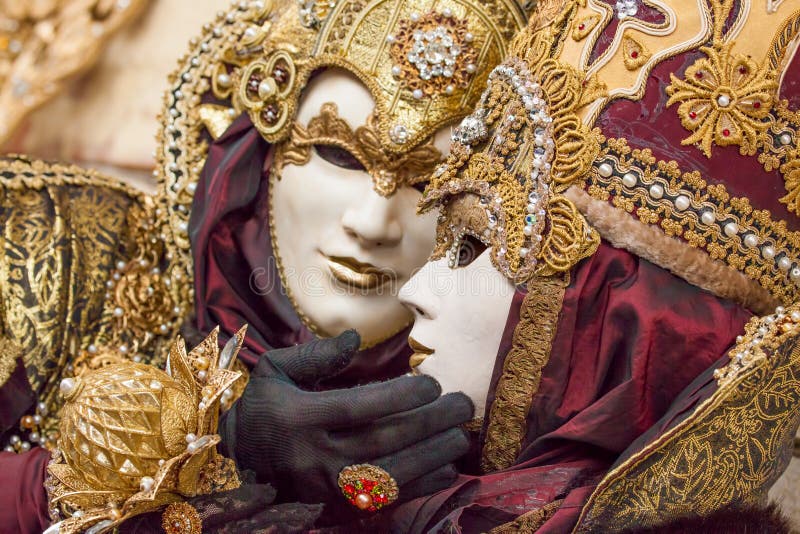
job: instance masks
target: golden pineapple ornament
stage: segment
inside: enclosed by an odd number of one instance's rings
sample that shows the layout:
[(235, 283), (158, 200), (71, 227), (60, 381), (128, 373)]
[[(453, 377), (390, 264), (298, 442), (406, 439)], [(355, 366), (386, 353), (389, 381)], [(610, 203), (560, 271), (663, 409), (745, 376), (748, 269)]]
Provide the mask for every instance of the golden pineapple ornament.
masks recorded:
[(49, 467), (48, 491), (54, 522), (63, 519), (62, 512), (68, 517), (54, 526), (54, 532), (69, 534), (86, 531), (95, 534), (109, 532), (125, 520), (195, 496), (238, 487), (239, 482), (234, 463), (215, 452), (221, 438), (216, 434), (220, 402), (223, 396), (240, 377), (241, 373), (230, 370), (244, 339), (245, 326), (219, 352), (217, 328), (197, 347), (187, 354), (183, 339), (177, 338), (170, 350), (166, 372), (145, 364), (130, 362), (114, 364), (61, 382), (61, 390), (65, 400), (61, 419), (59, 446)]

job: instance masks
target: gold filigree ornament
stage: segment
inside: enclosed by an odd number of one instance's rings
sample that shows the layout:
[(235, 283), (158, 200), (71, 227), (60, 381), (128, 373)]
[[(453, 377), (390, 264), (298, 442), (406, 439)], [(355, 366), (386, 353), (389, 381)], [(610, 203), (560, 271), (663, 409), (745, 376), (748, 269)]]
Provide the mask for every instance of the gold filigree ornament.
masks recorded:
[[(421, 211), (445, 205), (455, 196), (467, 193), (478, 195), (486, 211), (487, 229), (472, 229), (492, 246), (492, 261), (499, 271), (516, 283), (523, 283), (535, 276), (547, 276), (568, 271), (581, 259), (592, 253), (599, 243), (599, 236), (585, 221), (573, 204), (560, 194), (587, 172), (599, 149), (596, 139), (576, 115), (576, 110), (595, 95), (597, 86), (591, 83), (584, 84), (585, 75), (548, 57), (547, 39), (552, 36), (546, 28), (515, 42), (514, 51), (520, 51), (494, 69), (476, 111), (455, 129), (449, 158), (434, 174), (420, 204)], [(457, 247), (459, 229), (452, 227), (453, 235), (439, 231), (437, 251), (440, 255), (447, 246)]]
[(739, 145), (742, 155), (754, 155), (759, 145), (759, 136), (770, 128), (770, 111), (773, 106), (777, 83), (774, 70), (766, 63), (760, 66), (752, 59), (744, 55), (735, 55), (731, 52), (735, 42), (717, 43), (713, 46), (699, 48), (707, 56), (698, 60), (686, 70), (683, 80), (671, 74), (671, 84), (667, 89), (669, 97), (667, 107), (679, 102), (678, 112), (682, 125), (693, 134), (681, 142), (685, 145), (698, 143), (705, 156), (711, 157), (712, 143), (720, 146)]
[(61, 423), (59, 445), (48, 468), (49, 477), (47, 483), (52, 518), (58, 533), (68, 534), (86, 531), (95, 534), (110, 532), (123, 521), (197, 495), (239, 487), (238, 474), (231, 460), (220, 456), (215, 450), (220, 438), (216, 433), (220, 401), (223, 395), (240, 377), (240, 373), (229, 370), (244, 340), (244, 327), (219, 352), (216, 329), (197, 347), (187, 354), (183, 340), (178, 338), (170, 349), (166, 373), (152, 366), (132, 362), (108, 366), (75, 378), (63, 379), (60, 389), (65, 398)]
[(0, 4), (0, 144), (8, 138), (25, 116), (57, 94), (72, 77), (95, 63), (109, 38), (123, 26), (138, 17), (149, 2), (145, 0), (39, 0), (3, 0)]
[(321, 68), (342, 68), (354, 74), (367, 86), (375, 100), (375, 131), (382, 151), (400, 156), (412, 153), (442, 127), (457, 121), (473, 110), (491, 68), (501, 62), (514, 35), (526, 25), (525, 2), (513, 0), (373, 0), (260, 0), (236, 2), (190, 43), (190, 50), (173, 76), (166, 98), (157, 154), (158, 162), (160, 232), (176, 258), (168, 271), (174, 302), (193, 301), (190, 244), (187, 230), (194, 191), (208, 151), (208, 139), (217, 137), (244, 111), (269, 143), (278, 143), (291, 138), (299, 98), (310, 76)]

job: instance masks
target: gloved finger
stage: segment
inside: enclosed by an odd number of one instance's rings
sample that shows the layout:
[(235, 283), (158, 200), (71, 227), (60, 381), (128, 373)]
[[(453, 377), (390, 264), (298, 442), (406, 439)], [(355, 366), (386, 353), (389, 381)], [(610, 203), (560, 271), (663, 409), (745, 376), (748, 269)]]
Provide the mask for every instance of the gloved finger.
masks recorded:
[(271, 364), (284, 373), (297, 384), (303, 386), (312, 386), (322, 379), (335, 373), (347, 365), (358, 350), (360, 343), (360, 337), (355, 330), (348, 330), (336, 337), (331, 338), (317, 339), (305, 344), (270, 351), (266, 356), (267, 362), (260, 361), (253, 374), (257, 376), (270, 376), (272, 372)]
[(429, 404), (384, 418), (364, 427), (332, 433), (331, 437), (337, 449), (344, 455), (351, 454), (356, 462), (365, 462), (372, 458), (386, 456), (469, 421), (473, 416), (474, 411), (472, 401), (462, 393), (451, 393), (443, 396)]
[(405, 484), (399, 488), (399, 500), (403, 502), (414, 499), (418, 497), (429, 495), (452, 486), (458, 477), (458, 472), (454, 465), (448, 464), (435, 470)]
[(311, 423), (327, 429), (350, 428), (367, 424), (396, 413), (406, 412), (432, 402), (438, 398), (441, 392), (439, 384), (432, 378), (425, 376), (405, 376), (388, 381), (351, 388), (314, 393), (304, 393), (315, 398), (304, 404), (308, 419)]
[(400, 486), (433, 472), (445, 465), (452, 463), (469, 451), (469, 439), (466, 432), (460, 429), (451, 429), (424, 441), (393, 454), (368, 462), (387, 471)]

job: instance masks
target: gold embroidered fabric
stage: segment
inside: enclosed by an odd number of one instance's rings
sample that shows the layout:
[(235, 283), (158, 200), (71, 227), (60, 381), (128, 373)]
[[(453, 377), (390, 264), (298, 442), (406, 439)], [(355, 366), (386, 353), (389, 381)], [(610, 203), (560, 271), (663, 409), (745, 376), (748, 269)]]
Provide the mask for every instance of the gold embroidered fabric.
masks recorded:
[(800, 298), (800, 264), (797, 260), (800, 255), (800, 233), (788, 230), (785, 222), (774, 220), (768, 210), (754, 210), (747, 198), (732, 197), (723, 185), (708, 185), (697, 171), (685, 172), (673, 161), (657, 160), (648, 149), (632, 149), (624, 139), (607, 139), (597, 130), (594, 135), (601, 141), (602, 149), (583, 185), (590, 195), (600, 200), (609, 201), (619, 209), (636, 215), (641, 223), (659, 227), (666, 235), (681, 238), (692, 246), (705, 251), (712, 258), (726, 263), (766, 289), (786, 306)]
[[(437, 130), (463, 117), (473, 109), (492, 67), (502, 60), (514, 35), (526, 22), (525, 3), (509, 0), (476, 1), (384, 0), (369, 3), (362, 0), (299, 3), (291, 0), (268, 0), (264, 2), (237, 3), (211, 23), (191, 44), (174, 75), (164, 104), (157, 159), (159, 233), (163, 234), (174, 258), (167, 272), (174, 302), (193, 302), (191, 256), (187, 231), (192, 199), (207, 152), (209, 135), (218, 136), (241, 112), (246, 112), (268, 142), (284, 140), (292, 134), (297, 102), (309, 76), (318, 68), (341, 67), (358, 76), (376, 99), (375, 128), (382, 150), (399, 155), (413, 152)], [(388, 174), (378, 187), (384, 191), (392, 188)], [(404, 58), (397, 55), (400, 50), (411, 50)]]
[[(28, 443), (27, 436), (38, 435), (42, 445), (52, 446), (57, 432), (57, 418), (61, 403), (57, 393), (60, 379), (109, 362), (103, 357), (105, 347), (123, 348), (128, 358), (149, 361), (165, 337), (159, 326), (139, 340), (133, 339), (136, 324), (149, 324), (150, 318), (161, 315), (161, 302), (131, 299), (129, 290), (118, 296), (112, 292), (115, 270), (149, 255), (152, 235), (145, 240), (140, 232), (147, 230), (146, 215), (152, 208), (145, 196), (101, 175), (75, 167), (50, 164), (15, 157), (0, 160), (0, 223), (2, 250), (0, 265), (4, 282), (0, 306), (3, 336), (6, 342), (19, 345), (32, 390), (38, 397), (37, 413), (24, 416), (21, 426), (21, 439), (11, 444), (16, 448)], [(11, 352), (7, 352), (2, 367), (11, 366)], [(168, 335), (175, 325), (168, 324)]]
[(502, 374), (496, 387), (494, 401), (489, 409), (487, 430), (481, 456), (481, 467), (484, 472), (501, 470), (512, 466), (520, 451), (526, 431), (526, 422), (532, 399), (538, 389), (542, 372), (549, 359), (552, 342), (555, 335), (559, 316), (568, 279), (568, 275), (534, 279), (528, 284), (528, 292), (523, 301), (520, 313), (520, 320), (515, 329), (511, 348), (504, 361)]
[(360, 126), (354, 131), (346, 121), (338, 116), (337, 104), (329, 103), (323, 105), (319, 116), (312, 118), (306, 128), (295, 121), (290, 138), (279, 146), (275, 157), (274, 168), (279, 172), (285, 164), (304, 165), (309, 161), (314, 145), (326, 145), (342, 148), (357, 158), (373, 179), (375, 191), (382, 196), (391, 196), (399, 187), (417, 184), (426, 181), (436, 164), (442, 161), (443, 156), (430, 139), (427, 143), (416, 147), (407, 153), (398, 155), (386, 150), (381, 144), (377, 121), (374, 114), (370, 115), (366, 125)]
[(147, 0), (110, 1), (106, 0), (3, 0), (0, 4), (0, 145), (6, 140), (25, 116), (57, 94), (72, 77), (93, 64), (102, 52), (109, 38), (119, 29), (139, 16), (148, 4)]
[[(596, 532), (599, 525), (610, 532), (658, 525), (690, 511), (694, 514), (708, 514), (732, 504), (756, 504), (766, 498), (766, 492), (784, 470), (791, 458), (795, 432), (800, 421), (800, 376), (797, 372), (800, 368), (800, 313), (796, 305), (786, 310), (778, 309), (774, 315), (752, 319), (738, 345), (731, 352), (732, 366), (716, 375), (721, 384), (711, 397), (694, 410), (692, 415), (649, 444), (610, 472), (600, 484), (583, 511), (575, 532)], [(740, 356), (743, 350), (752, 351), (752, 357)]]
[(488, 534), (533, 534), (557, 512), (563, 502), (563, 499), (559, 499), (540, 508), (526, 513), (522, 515), (512, 522), (502, 525), (491, 530)]

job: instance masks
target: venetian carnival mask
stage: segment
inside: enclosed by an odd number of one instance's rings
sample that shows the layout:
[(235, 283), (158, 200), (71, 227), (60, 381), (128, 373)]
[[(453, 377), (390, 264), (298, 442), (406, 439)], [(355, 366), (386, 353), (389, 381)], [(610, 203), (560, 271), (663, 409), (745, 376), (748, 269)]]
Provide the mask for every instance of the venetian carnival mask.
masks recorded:
[(402, 329), (410, 322), (411, 316), (397, 299), (397, 290), (426, 259), (434, 244), (435, 217), (431, 215), (416, 216), (415, 207), (421, 197), (420, 184), (442, 157), (442, 150), (446, 150), (449, 127), (439, 131), (436, 142), (427, 142), (403, 157), (393, 158), (382, 150), (374, 119), (374, 101), (367, 88), (355, 77), (342, 70), (327, 70), (311, 81), (300, 105), (292, 138), (279, 149), (270, 187), (273, 243), (285, 286), (295, 305), (322, 334), (335, 335), (349, 328), (356, 328), (367, 345), (380, 341)]

